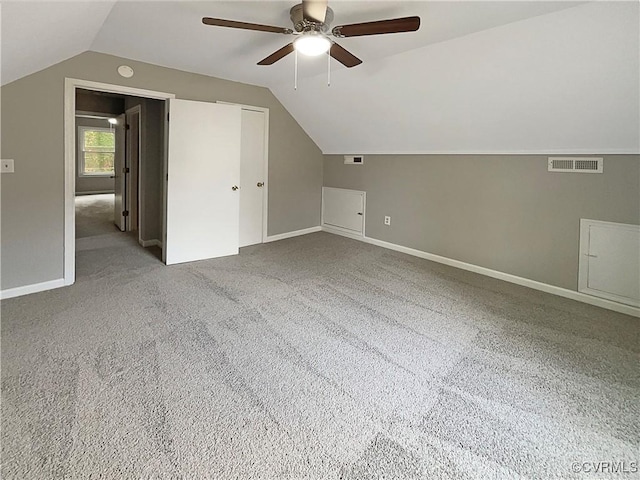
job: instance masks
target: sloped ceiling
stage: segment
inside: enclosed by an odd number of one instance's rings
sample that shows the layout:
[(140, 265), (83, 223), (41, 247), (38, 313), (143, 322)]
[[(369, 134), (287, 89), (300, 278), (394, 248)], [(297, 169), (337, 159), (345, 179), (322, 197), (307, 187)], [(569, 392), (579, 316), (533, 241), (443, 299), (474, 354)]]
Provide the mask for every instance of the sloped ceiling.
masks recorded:
[[(92, 46), (93, 50), (142, 60), (147, 62), (264, 86), (278, 85), (284, 82), (292, 86), (293, 66), (280, 63), (267, 67), (257, 67), (257, 62), (292, 40), (291, 36), (205, 26), (201, 24), (201, 17), (207, 16), (290, 27), (289, 10), (297, 1), (227, 2), (120, 2), (116, 4)], [(576, 5), (570, 2), (429, 2), (403, 1), (329, 1), (335, 14), (334, 25), (414, 15), (420, 15), (423, 21), (420, 30), (414, 33), (338, 40), (367, 63), (399, 53), (485, 29)], [(305, 58), (299, 73), (302, 78), (326, 72), (326, 61)], [(339, 63), (334, 62), (333, 69), (345, 69)]]
[(334, 25), (412, 15), (422, 16), (422, 27), (417, 33), (337, 40), (365, 62), (351, 70), (331, 61), (331, 87), (326, 86), (327, 62), (324, 58), (299, 58), (298, 90), (293, 89), (293, 54), (270, 67), (256, 67), (256, 62), (292, 40), (289, 36), (203, 26), (200, 17), (209, 16), (290, 27), (289, 10), (294, 2), (222, 2), (210, 1), (23, 3), (2, 3), (2, 80), (3, 84), (88, 49), (193, 72), (269, 87), (325, 153), (444, 153), (589, 152), (638, 151), (638, 3), (539, 2), (535, 1), (489, 2), (329, 1), (335, 13)]
[(95, 38), (102, 27), (116, 1), (72, 2), (33, 2), (5, 1), (0, 5), (1, 25), (1, 77), (2, 85), (48, 67), (90, 49)]
[(335, 72), (329, 88), (323, 75), (302, 80), (297, 92), (291, 88), (291, 83), (270, 87), (277, 97), (327, 153), (640, 153), (640, 81), (638, 4), (599, 3), (574, 8), (483, 31), (448, 41), (415, 49), (364, 64), (356, 70)]

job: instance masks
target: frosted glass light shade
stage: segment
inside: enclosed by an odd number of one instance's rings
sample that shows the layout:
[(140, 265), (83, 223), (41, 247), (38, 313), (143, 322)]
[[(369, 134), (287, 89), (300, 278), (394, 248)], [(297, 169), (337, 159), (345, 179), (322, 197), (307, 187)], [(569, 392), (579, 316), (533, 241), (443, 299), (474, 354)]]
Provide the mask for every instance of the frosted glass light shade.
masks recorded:
[(300, 53), (307, 56), (317, 56), (327, 52), (331, 46), (331, 41), (323, 35), (315, 34), (303, 34), (294, 41), (294, 48)]

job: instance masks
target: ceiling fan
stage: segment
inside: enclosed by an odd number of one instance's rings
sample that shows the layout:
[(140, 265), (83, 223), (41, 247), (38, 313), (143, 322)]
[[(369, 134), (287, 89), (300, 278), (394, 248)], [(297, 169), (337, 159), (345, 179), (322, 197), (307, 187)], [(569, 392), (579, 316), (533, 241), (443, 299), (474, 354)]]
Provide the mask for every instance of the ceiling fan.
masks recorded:
[(420, 17), (414, 16), (330, 27), (334, 17), (333, 11), (328, 5), (328, 0), (302, 0), (302, 3), (291, 8), (290, 16), (294, 29), (206, 17), (201, 20), (207, 25), (251, 30), (297, 36), (294, 41), (286, 45), (260, 61), (257, 65), (271, 65), (278, 61), (295, 50), (303, 55), (314, 56), (329, 52), (330, 56), (349, 68), (362, 64), (361, 60), (331, 39), (329, 35), (339, 38), (418, 31), (420, 24)]

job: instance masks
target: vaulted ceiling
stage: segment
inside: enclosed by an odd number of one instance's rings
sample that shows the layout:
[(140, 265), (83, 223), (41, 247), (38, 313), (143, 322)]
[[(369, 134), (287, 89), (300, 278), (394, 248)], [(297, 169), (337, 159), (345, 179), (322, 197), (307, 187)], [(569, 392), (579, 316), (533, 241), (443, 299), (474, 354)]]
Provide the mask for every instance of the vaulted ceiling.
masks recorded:
[[(327, 86), (327, 58), (299, 58), (298, 89), (293, 90), (293, 54), (271, 66), (256, 66), (258, 61), (292, 40), (284, 35), (206, 26), (200, 20), (205, 16), (290, 27), (289, 10), (294, 2), (145, 1), (3, 2), (2, 7), (2, 85), (87, 50), (101, 52), (183, 70), (269, 87), (325, 153), (531, 152), (536, 151), (629, 151), (638, 146), (631, 128), (637, 127), (638, 81), (638, 7), (636, 3), (511, 1), (505, 2), (330, 1), (336, 25), (419, 14), (423, 22), (418, 32), (337, 40), (365, 62), (351, 70), (331, 61), (331, 86)], [(614, 89), (624, 89), (624, 94), (611, 94)]]

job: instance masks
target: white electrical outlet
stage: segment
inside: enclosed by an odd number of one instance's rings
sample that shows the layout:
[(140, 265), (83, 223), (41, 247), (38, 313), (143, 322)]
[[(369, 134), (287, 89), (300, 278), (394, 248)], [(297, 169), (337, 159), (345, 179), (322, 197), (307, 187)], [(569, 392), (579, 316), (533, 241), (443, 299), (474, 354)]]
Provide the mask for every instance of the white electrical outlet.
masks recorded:
[(385, 216), (384, 219), (384, 224), (388, 226), (392, 225), (391, 224), (391, 217), (389, 216)]
[(14, 173), (14, 160), (12, 159), (2, 159), (0, 162), (1, 170), (0, 168), (1, 173)]

